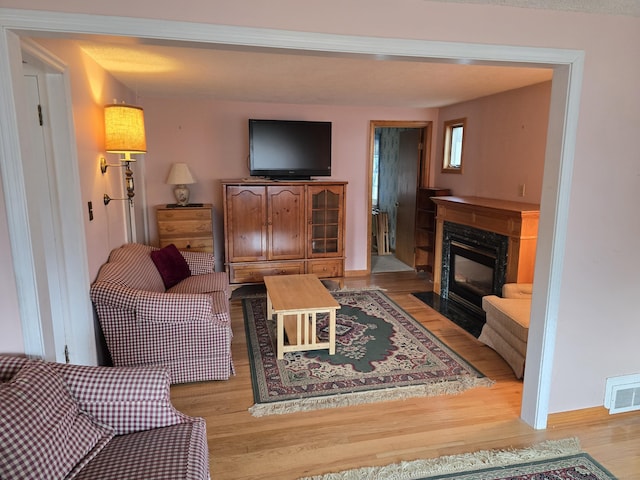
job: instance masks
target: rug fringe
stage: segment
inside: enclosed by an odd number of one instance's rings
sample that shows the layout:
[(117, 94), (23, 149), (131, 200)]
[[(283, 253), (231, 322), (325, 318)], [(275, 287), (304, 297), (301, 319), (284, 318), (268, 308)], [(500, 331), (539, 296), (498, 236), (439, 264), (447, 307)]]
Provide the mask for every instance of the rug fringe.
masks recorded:
[(386, 479), (403, 480), (409, 480), (443, 474), (467, 472), (482, 468), (511, 465), (526, 462), (550, 459), (556, 457), (580, 453), (581, 449), (578, 439), (574, 437), (557, 440), (548, 440), (530, 447), (520, 449), (486, 450), (471, 453), (439, 457), (437, 458), (402, 462), (385, 466), (360, 468), (322, 475), (302, 478), (298, 480), (359, 480), (365, 478), (369, 480), (382, 480)]
[(333, 291), (337, 293), (348, 292), (369, 291), (379, 291), (383, 292), (387, 291), (387, 289), (376, 286), (366, 286), (362, 287), (354, 288), (344, 287), (338, 290)]
[(455, 380), (423, 385), (416, 385), (361, 392), (356, 392), (320, 397), (296, 399), (270, 403), (256, 404), (249, 408), (249, 412), (256, 417), (271, 415), (285, 414), (297, 412), (348, 406), (387, 401), (400, 400), (418, 397), (426, 397), (442, 395), (455, 395), (479, 386), (490, 387), (495, 382), (485, 377), (477, 378), (464, 376)]

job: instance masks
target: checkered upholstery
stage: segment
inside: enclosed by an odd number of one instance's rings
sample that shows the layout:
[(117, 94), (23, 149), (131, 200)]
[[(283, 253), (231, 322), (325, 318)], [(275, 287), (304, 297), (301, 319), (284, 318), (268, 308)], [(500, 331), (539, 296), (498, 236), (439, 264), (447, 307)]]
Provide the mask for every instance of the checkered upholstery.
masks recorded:
[[(21, 461), (11, 451), (15, 470), (8, 470), (6, 454), (0, 461), (0, 478), (48, 478), (153, 480), (170, 479), (205, 480), (209, 476), (206, 426), (203, 419), (186, 416), (173, 408), (170, 401), (169, 374), (166, 368), (119, 368), (67, 365), (28, 360), (24, 357), (0, 355), (0, 389), (11, 386), (12, 379), (29, 376), (31, 370), (46, 368), (49, 374), (42, 384), (42, 392), (33, 399), (41, 402), (37, 414), (24, 419), (25, 407), (11, 403), (14, 399), (0, 396), (0, 410), (5, 409), (11, 414), (2, 415), (2, 419), (15, 423), (17, 419), (25, 422), (28, 440), (4, 437), (10, 434), (8, 428), (0, 428), (0, 446), (7, 446), (13, 450), (42, 440), (46, 434), (39, 431), (50, 423), (49, 418), (61, 405), (68, 409), (72, 407), (93, 423), (82, 430), (65, 429), (66, 434), (74, 434), (63, 443), (49, 440), (45, 448), (46, 452)], [(86, 440), (97, 429), (106, 433), (94, 449)], [(84, 457), (73, 457), (70, 452), (76, 451), (82, 441), (86, 444)], [(67, 446), (54, 457), (50, 450), (61, 445)], [(46, 372), (40, 372), (36, 378), (40, 381)], [(69, 458), (74, 458), (75, 465), (69, 463)], [(71, 471), (66, 477), (62, 470)], [(61, 393), (54, 393), (57, 387)]]
[(157, 480), (180, 479), (206, 479), (209, 475), (205, 423), (200, 419), (170, 427), (139, 432), (116, 437), (102, 450), (100, 454), (82, 469), (76, 480)]
[(0, 384), (0, 477), (6, 480), (28, 478), (72, 478), (78, 464), (86, 457), (95, 455), (110, 441), (114, 434), (113, 430), (107, 426), (97, 423), (88, 415), (80, 409), (61, 378), (47, 363), (33, 360), (25, 364), (10, 381)]
[(165, 291), (162, 279), (149, 255), (156, 248), (138, 244), (128, 244), (113, 251), (91, 288), (91, 297), (96, 310), (114, 366), (142, 366), (147, 365), (164, 366), (169, 369), (172, 383), (228, 379), (234, 372), (231, 351), (232, 334), (229, 309), (229, 286), (226, 274), (214, 271), (214, 258), (211, 254), (200, 252), (181, 252), (189, 265), (192, 275), (170, 289)]
[(185, 422), (190, 418), (175, 409), (170, 402), (170, 377), (166, 368), (158, 367), (154, 368), (124, 367), (116, 368), (53, 364), (56, 371), (64, 380), (82, 410), (88, 413), (100, 423), (108, 425), (114, 429), (117, 436), (139, 431), (169, 426)]

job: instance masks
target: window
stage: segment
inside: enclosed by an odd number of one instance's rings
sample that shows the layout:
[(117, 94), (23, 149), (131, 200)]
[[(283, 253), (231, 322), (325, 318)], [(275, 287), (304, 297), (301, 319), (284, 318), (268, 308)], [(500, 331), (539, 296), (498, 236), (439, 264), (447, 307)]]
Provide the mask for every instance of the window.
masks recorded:
[(463, 136), (466, 122), (466, 118), (454, 120), (444, 122), (444, 149), (442, 173), (462, 173), (463, 151)]

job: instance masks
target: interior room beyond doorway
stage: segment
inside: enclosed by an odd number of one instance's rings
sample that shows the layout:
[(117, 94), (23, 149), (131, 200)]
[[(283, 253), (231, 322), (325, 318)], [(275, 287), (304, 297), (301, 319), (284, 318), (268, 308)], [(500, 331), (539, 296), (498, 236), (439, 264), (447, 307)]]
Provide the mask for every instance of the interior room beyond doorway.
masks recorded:
[(414, 232), (413, 218), (415, 214), (416, 193), (421, 173), (421, 154), (424, 135), (422, 126), (408, 122), (405, 124), (376, 126), (373, 132), (371, 195), (372, 215), (372, 236), (370, 256), (371, 273), (406, 271), (413, 271), (415, 266), (412, 253)]

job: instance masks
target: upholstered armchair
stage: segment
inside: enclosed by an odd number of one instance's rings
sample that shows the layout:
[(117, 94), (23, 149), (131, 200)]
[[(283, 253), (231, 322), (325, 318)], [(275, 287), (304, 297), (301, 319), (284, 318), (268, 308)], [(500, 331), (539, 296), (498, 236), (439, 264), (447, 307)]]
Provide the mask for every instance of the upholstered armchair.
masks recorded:
[(502, 296), (490, 295), (482, 298), (482, 307), (486, 314), (486, 322), (482, 330), (479, 340), (500, 354), (513, 370), (517, 378), (522, 378), (524, 374), (530, 316), (532, 289), (532, 283), (511, 283), (503, 285)]
[(229, 285), (226, 273), (214, 272), (214, 255), (202, 252), (178, 252), (176, 247), (161, 249), (139, 244), (127, 244), (112, 251), (107, 262), (101, 267), (96, 280), (91, 287), (91, 296), (114, 366), (133, 366), (154, 365), (168, 368), (172, 383), (228, 379), (234, 372), (231, 354), (232, 334), (229, 309)]
[(171, 403), (169, 375), (166, 369), (158, 367), (138, 368), (114, 368), (52, 363), (15, 356), (0, 354), (0, 479), (47, 479), (60, 478), (80, 480), (99, 479), (163, 479), (206, 480), (210, 477), (206, 425), (202, 418), (190, 417), (176, 410)]

